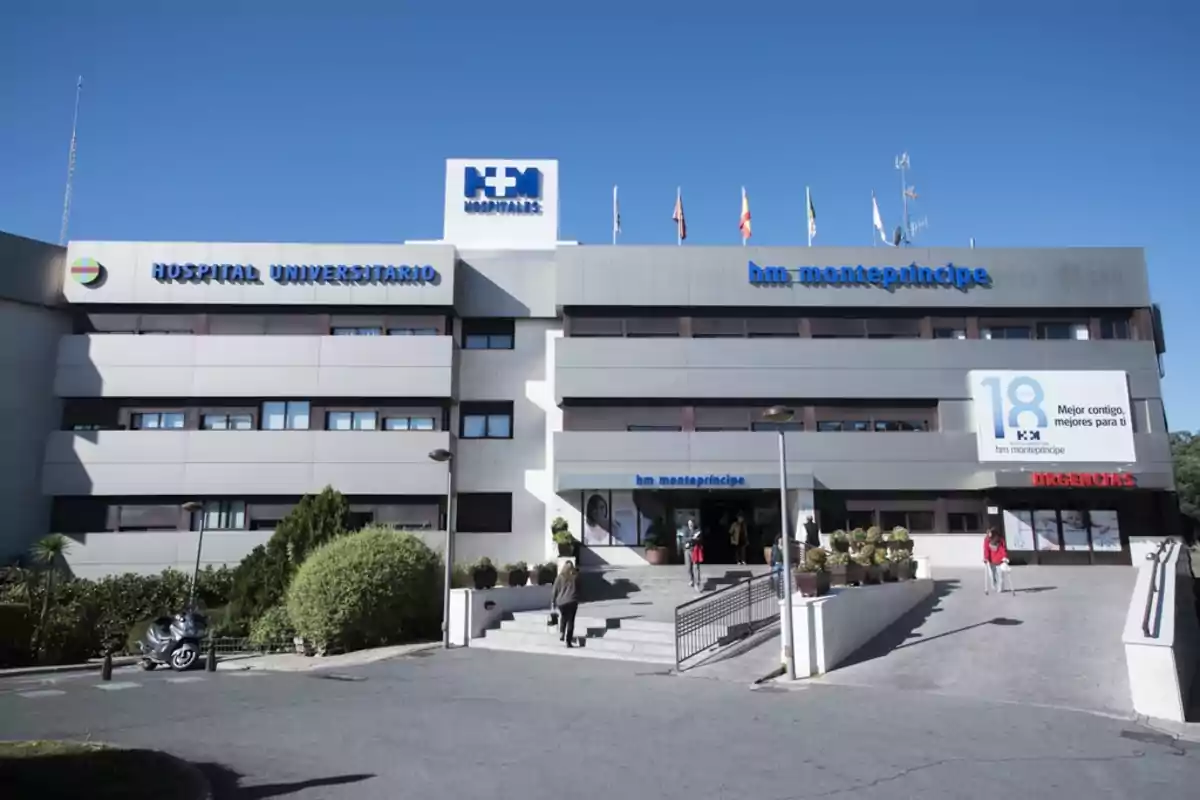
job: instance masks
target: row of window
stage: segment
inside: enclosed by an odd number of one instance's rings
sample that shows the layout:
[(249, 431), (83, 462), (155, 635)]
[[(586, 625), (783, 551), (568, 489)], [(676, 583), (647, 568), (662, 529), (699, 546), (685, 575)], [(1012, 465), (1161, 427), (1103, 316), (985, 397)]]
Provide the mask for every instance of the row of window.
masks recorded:
[[(821, 420), (816, 423), (816, 432), (905, 432), (930, 431), (930, 425), (927, 420), (876, 420)], [(746, 426), (729, 425), (717, 426), (696, 426), (695, 432), (772, 431), (805, 431), (804, 422), (794, 421), (789, 423), (753, 422)], [(628, 432), (682, 432), (684, 427), (673, 425), (634, 425), (625, 426)]]
[[(792, 338), (806, 336), (816, 339), (851, 338), (885, 339), (910, 338), (967, 339), (969, 326), (966, 317), (933, 317), (928, 320), (917, 318), (771, 317), (730, 318), (724, 317), (692, 317), (688, 318), (670, 317), (644, 317), (572, 316), (568, 318), (569, 336), (576, 337), (674, 338), (689, 335), (694, 338)], [(1011, 322), (986, 318), (979, 321), (979, 339), (1087, 340), (1092, 337), (1091, 321), (1082, 319), (1041, 321), (1015, 320)], [(1106, 317), (1098, 319), (1097, 336), (1101, 339), (1131, 339), (1133, 332), (1129, 317)], [(922, 332), (927, 323), (928, 333)]]
[[(393, 414), (384, 414), (371, 410), (330, 410), (325, 413), (324, 430), (333, 431), (432, 431), (438, 429), (434, 416)], [(512, 403), (463, 403), (461, 407), (459, 437), (469, 439), (512, 439)], [(311, 430), (311, 404), (307, 401), (271, 401), (261, 404), (260, 430)], [(130, 427), (135, 430), (183, 430), (186, 425), (186, 413), (181, 411), (144, 411), (131, 414)], [(200, 430), (255, 430), (253, 414), (245, 412), (232, 413), (206, 413), (200, 417)], [(74, 425), (74, 430), (93, 429), (98, 426)]]
[[(510, 533), (512, 529), (512, 493), (459, 493), (456, 498), (456, 510), (455, 531), (463, 533)], [(239, 500), (204, 501), (202, 508), (192, 512), (191, 530), (199, 530), (202, 522), (205, 530), (233, 530), (272, 529), (279, 520), (269, 520), (267, 526), (262, 525), (262, 520), (251, 521), (247, 511), (247, 502)], [(375, 514), (369, 511), (357, 513), (351, 521), (351, 527), (357, 529), (376, 522)], [(432, 520), (417, 522), (407, 522), (400, 526), (409, 529), (432, 529), (434, 525)]]
[[(886, 532), (901, 526), (912, 533), (928, 533), (935, 532), (935, 515), (933, 510), (894, 511), (884, 510), (856, 510), (845, 512), (845, 520), (829, 519), (827, 514), (822, 514), (821, 527), (823, 531), (828, 532), (838, 529), (850, 531), (856, 528), (866, 529), (877, 525)], [(980, 533), (984, 531), (984, 521), (981, 514), (972, 512), (949, 512), (947, 516), (947, 533)]]
[[(257, 335), (410, 336), (439, 336), (447, 329), (445, 321), (441, 328), (426, 316), (416, 323), (400, 317), (393, 318), (393, 324), (371, 322), (357, 325), (352, 318), (340, 317), (330, 322), (329, 317), (318, 315), (216, 315), (114, 314), (92, 314), (80, 323), (79, 333), (112, 333), (150, 335), (195, 335), (202, 332), (212, 335)], [(460, 345), (464, 349), (510, 350), (514, 348), (515, 322), (511, 319), (462, 319)], [(339, 324), (339, 318), (351, 324)]]

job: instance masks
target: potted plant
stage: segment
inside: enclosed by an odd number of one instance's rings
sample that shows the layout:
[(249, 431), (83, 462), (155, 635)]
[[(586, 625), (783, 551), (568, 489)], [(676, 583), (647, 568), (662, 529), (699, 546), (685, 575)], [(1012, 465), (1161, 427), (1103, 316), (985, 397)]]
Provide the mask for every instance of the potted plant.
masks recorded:
[(475, 588), (480, 590), (493, 588), (496, 584), (498, 577), (498, 572), (489, 557), (482, 557), (473, 565), (471, 571), (473, 583)]
[(524, 586), (528, 583), (529, 577), (529, 571), (527, 563), (519, 560), (518, 562), (507, 564), (503, 567), (506, 580), (506, 585), (510, 587), (515, 587)]
[(898, 581), (905, 581), (913, 579), (915, 574), (915, 564), (909, 552), (901, 549), (902, 550), (892, 550), (889, 554), (890, 568), (893, 578)]
[(839, 529), (830, 534), (829, 541), (831, 549), (834, 553), (849, 553), (851, 548), (851, 543), (849, 535), (843, 530)]
[(887, 540), (889, 550), (898, 551), (911, 551), (913, 547), (913, 543), (908, 531), (904, 528), (900, 526), (896, 526), (890, 533)]
[(551, 524), (551, 529), (552, 537), (557, 546), (559, 557), (575, 557), (575, 552), (576, 540), (569, 530), (569, 525), (565, 519), (561, 516), (555, 518)]
[(881, 582), (895, 582), (897, 579), (891, 569), (892, 563), (889, 557), (889, 551), (883, 547), (879, 547), (874, 550), (873, 559), (875, 565), (879, 570)]
[(833, 550), (828, 555), (825, 561), (826, 569), (829, 574), (831, 586), (842, 586), (849, 585), (849, 580), (848, 569), (851, 562), (849, 553)]
[(549, 562), (537, 566), (536, 571), (536, 579), (537, 585), (546, 585), (553, 584), (557, 576), (557, 564), (553, 562)]
[(855, 528), (850, 532), (851, 550), (852, 553), (857, 553), (861, 548), (867, 544), (867, 535), (865, 530), (861, 528)]
[(648, 564), (657, 566), (669, 563), (670, 558), (669, 539), (665, 526), (660, 518), (656, 518), (650, 525), (645, 538), (645, 557)]
[(881, 571), (875, 564), (875, 546), (870, 544), (863, 544), (851, 558), (862, 568), (862, 584), (867, 585), (878, 584), (881, 580)]
[(873, 525), (868, 528), (865, 533), (866, 543), (873, 545), (878, 549), (883, 545), (884, 539), (882, 529)]
[(822, 596), (828, 593), (830, 586), (830, 576), (826, 569), (826, 562), (829, 552), (821, 548), (810, 548), (805, 555), (804, 561), (796, 570), (796, 585), (801, 595), (807, 597), (815, 597)]

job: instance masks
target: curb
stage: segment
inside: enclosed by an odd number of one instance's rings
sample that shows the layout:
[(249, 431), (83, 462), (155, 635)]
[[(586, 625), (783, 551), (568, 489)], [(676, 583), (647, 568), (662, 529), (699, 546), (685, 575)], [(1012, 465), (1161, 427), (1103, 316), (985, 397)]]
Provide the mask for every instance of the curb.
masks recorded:
[[(12, 677), (33, 676), (31, 675), (64, 673), (90, 671), (100, 671), (103, 666), (103, 660), (96, 660), (81, 664), (55, 665), (43, 665), (27, 667), (0, 669), (0, 679)], [(114, 668), (136, 665), (140, 659), (133, 656), (126, 657), (114, 657), (112, 661)]]

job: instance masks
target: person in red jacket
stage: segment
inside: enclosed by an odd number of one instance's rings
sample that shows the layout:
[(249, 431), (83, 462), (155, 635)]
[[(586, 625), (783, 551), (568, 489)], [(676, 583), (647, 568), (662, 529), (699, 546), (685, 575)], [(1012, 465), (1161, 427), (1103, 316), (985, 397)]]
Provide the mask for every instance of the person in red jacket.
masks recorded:
[(983, 559), (987, 573), (985, 583), (985, 594), (990, 592), (993, 586), (999, 594), (1003, 591), (1003, 568), (1008, 562), (1008, 557), (1006, 545), (1002, 534), (996, 528), (988, 528), (983, 547)]

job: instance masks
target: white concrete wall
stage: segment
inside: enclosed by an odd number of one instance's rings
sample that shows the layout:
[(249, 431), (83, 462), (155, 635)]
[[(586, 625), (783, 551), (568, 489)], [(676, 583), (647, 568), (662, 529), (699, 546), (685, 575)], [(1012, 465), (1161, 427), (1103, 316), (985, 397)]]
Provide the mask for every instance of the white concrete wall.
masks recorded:
[(470, 640), (482, 637), (485, 631), (503, 619), (505, 615), (513, 612), (546, 609), (548, 614), (553, 591), (553, 585), (529, 585), (521, 587), (502, 587), (484, 590), (468, 589), (454, 589), (451, 593), (450, 624), (450, 642), (456, 646), (469, 646)]
[(824, 674), (836, 668), (839, 664), (905, 614), (933, 593), (932, 579), (917, 579), (871, 586), (836, 588), (824, 597), (808, 598), (797, 595), (793, 596), (793, 623), (796, 669), (798, 678)]

